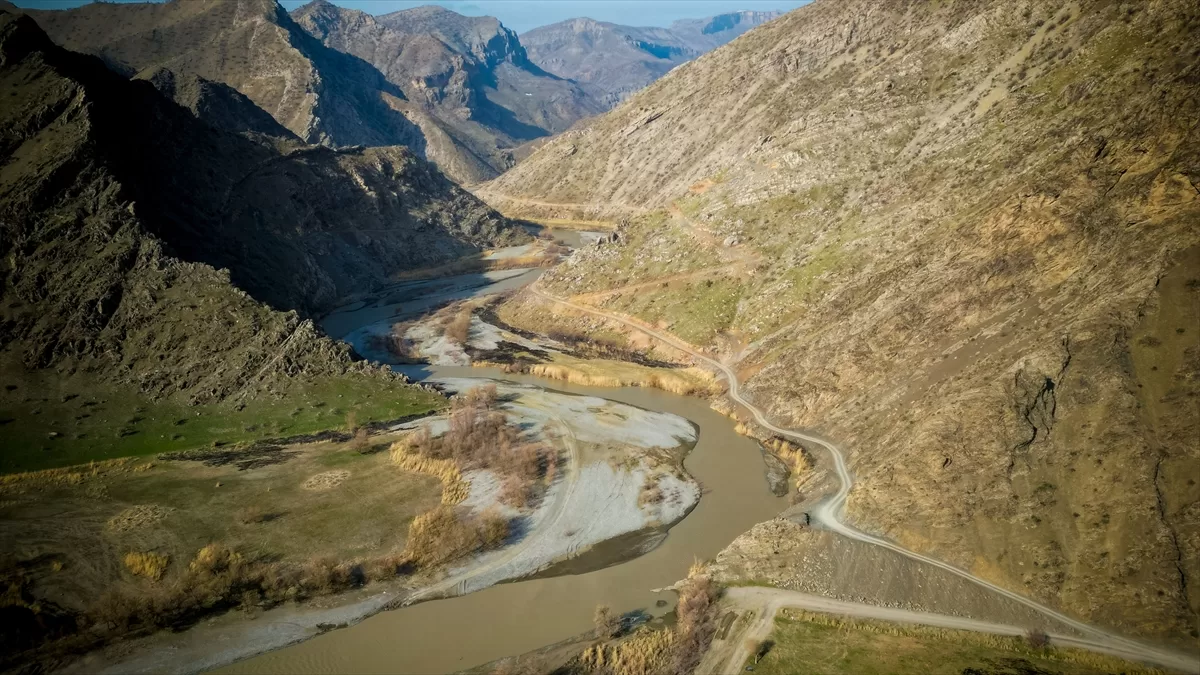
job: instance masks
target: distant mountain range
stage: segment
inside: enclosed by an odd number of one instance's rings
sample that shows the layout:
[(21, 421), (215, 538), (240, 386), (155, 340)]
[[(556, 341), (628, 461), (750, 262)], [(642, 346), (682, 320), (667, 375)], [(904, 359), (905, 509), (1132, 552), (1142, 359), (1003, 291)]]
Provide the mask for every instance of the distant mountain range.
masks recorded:
[[(405, 145), (460, 183), (473, 183), (493, 178), (513, 166), (530, 142), (563, 132), (580, 119), (598, 114), (676, 66), (773, 17), (775, 13), (739, 12), (703, 20), (677, 22), (668, 29), (637, 29), (582, 19), (537, 29), (526, 35), (533, 48), (528, 52), (516, 34), (492, 17), (468, 17), (433, 5), (376, 16), (317, 0), (288, 13), (274, 0), (194, 0), (160, 3), (94, 3), (70, 10), (22, 10), (0, 0), (0, 8), (30, 15), (55, 42), (71, 50), (96, 55), (112, 69), (127, 76), (152, 80), (168, 69), (171, 81), (159, 81), (160, 89), (210, 123), (235, 131), (254, 130), (334, 147)], [(275, 121), (274, 126), (250, 109), (255, 105)]]
[(165, 67), (182, 77), (195, 77), (232, 87), (305, 142), (339, 146), (406, 145), (461, 183), (495, 177), (513, 163), (511, 149), (528, 141), (560, 132), (581, 118), (602, 111), (604, 106), (570, 81), (545, 72), (529, 61), (516, 35), (491, 17), (465, 17), (438, 7), (423, 7), (377, 17), (317, 0), (289, 14), (273, 0), (192, 0), (166, 3), (95, 3), (71, 10), (21, 10), (2, 2), (10, 11), (30, 14), (58, 45), (99, 56), (114, 70), (129, 76), (143, 76)]
[(752, 28), (777, 18), (782, 12), (739, 11), (707, 18), (676, 21), (668, 28), (626, 26), (584, 18), (573, 19), (537, 28), (521, 35), (521, 40), (533, 62), (547, 71), (576, 81), (588, 87), (610, 107), (659, 78), (673, 68), (732, 40)]
[(360, 11), (344, 9), (323, 0), (317, 0), (294, 11), (291, 16), (303, 29), (327, 46), (359, 58), (377, 68), (387, 82), (402, 90), (405, 98), (395, 106), (421, 128), (427, 156), (457, 179), (469, 183), (494, 176), (513, 165), (512, 147), (562, 131), (581, 118), (601, 112), (604, 106), (571, 81), (545, 72), (529, 60), (516, 34), (491, 17), (466, 17), (437, 6), (419, 7), (376, 17)]

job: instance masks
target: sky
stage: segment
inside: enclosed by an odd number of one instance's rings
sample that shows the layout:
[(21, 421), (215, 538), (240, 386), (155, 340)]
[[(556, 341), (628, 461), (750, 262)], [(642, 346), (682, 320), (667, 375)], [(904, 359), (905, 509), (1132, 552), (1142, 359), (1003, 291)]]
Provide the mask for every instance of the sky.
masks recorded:
[[(666, 26), (675, 20), (683, 18), (700, 18), (737, 10), (790, 10), (805, 4), (806, 0), (330, 0), (336, 4), (376, 15), (428, 4), (438, 4), (465, 15), (488, 15), (498, 17), (506, 26), (520, 33), (536, 27), (572, 18), (582, 17), (634, 26)], [(87, 4), (90, 0), (15, 0), (17, 6), (44, 9), (62, 9)], [(281, 0), (281, 4), (290, 11), (304, 4), (308, 0)]]

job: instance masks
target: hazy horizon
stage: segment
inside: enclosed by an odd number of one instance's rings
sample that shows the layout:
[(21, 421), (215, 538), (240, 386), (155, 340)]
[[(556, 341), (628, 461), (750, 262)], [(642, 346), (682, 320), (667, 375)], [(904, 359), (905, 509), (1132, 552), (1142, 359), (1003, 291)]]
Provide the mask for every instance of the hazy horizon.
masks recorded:
[[(587, 18), (625, 25), (667, 27), (673, 20), (696, 19), (740, 10), (763, 11), (781, 10), (789, 11), (805, 4), (811, 0), (426, 0), (329, 0), (337, 5), (377, 15), (420, 6), (435, 4), (467, 16), (495, 16), (509, 29), (523, 33), (538, 27), (576, 18)], [(42, 9), (67, 9), (87, 4), (95, 0), (12, 0), (19, 7)], [(280, 4), (290, 12), (311, 0), (280, 0)], [(136, 2), (145, 0), (114, 0), (118, 2)]]

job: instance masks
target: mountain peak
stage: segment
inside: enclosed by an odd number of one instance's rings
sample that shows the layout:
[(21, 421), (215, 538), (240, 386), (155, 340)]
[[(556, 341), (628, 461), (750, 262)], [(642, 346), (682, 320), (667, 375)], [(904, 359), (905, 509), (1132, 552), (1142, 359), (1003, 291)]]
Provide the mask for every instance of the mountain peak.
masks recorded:
[(581, 17), (533, 29), (522, 36), (522, 41), (531, 61), (549, 72), (593, 86), (605, 93), (605, 102), (613, 106), (632, 93), (646, 86), (673, 68), (731, 40), (747, 30), (778, 16), (777, 12), (738, 11), (702, 19), (676, 21), (668, 28), (627, 26)]

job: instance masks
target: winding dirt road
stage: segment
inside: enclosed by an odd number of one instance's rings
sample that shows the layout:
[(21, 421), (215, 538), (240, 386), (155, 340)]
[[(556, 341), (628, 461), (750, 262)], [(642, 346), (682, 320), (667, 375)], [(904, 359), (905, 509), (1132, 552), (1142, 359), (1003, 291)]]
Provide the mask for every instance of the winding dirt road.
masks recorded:
[[(715, 650), (714, 658), (706, 661), (698, 672), (711, 673), (737, 673), (751, 656), (747, 642), (766, 640), (773, 628), (775, 615), (781, 608), (792, 607), (818, 612), (899, 623), (913, 624), (1009, 636), (1024, 636), (1026, 628), (953, 616), (884, 607), (844, 601), (787, 590), (757, 587), (727, 588), (724, 600), (736, 611), (751, 611), (755, 613), (754, 619), (744, 631), (726, 638), (723, 650)], [(1197, 670), (1196, 658), (1162, 653), (1163, 658), (1151, 660), (1143, 650), (1106, 640), (1093, 640), (1050, 632), (1051, 644), (1062, 647), (1078, 648), (1133, 661), (1150, 661), (1155, 665), (1188, 672)]]
[(840, 484), (836, 493), (821, 503), (811, 514), (817, 523), (848, 538), (885, 548), (915, 560), (940, 568), (1032, 609), (1077, 631), (1088, 638), (1079, 642), (1123, 651), (1124, 657), (1188, 671), (1200, 671), (1200, 658), (1148, 645), (1096, 628), (1019, 594), (977, 577), (955, 566), (909, 550), (893, 542), (857, 530), (842, 521), (844, 506), (853, 484), (843, 453), (834, 443), (811, 434), (779, 427), (767, 420), (763, 412), (740, 394), (738, 378), (731, 367), (704, 354), (678, 338), (622, 316), (585, 306), (547, 294), (535, 282), (528, 287), (536, 297), (582, 312), (619, 322), (686, 353), (721, 372), (728, 381), (728, 396), (752, 414), (757, 423), (779, 435), (822, 447), (830, 454)]

